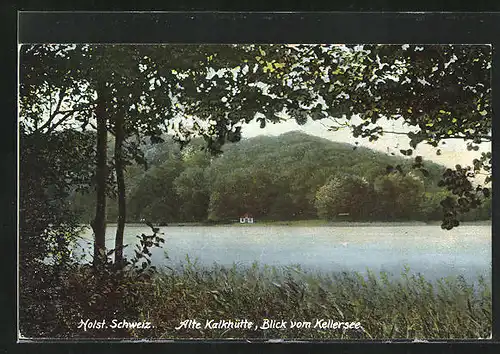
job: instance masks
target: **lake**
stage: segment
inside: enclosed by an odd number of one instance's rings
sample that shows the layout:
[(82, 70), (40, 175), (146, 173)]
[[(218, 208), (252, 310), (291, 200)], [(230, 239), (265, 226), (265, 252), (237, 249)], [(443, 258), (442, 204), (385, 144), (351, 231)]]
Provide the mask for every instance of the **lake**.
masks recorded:
[[(152, 262), (158, 266), (176, 267), (189, 256), (192, 261), (197, 260), (199, 265), (210, 266), (215, 263), (230, 266), (234, 263), (244, 266), (257, 262), (262, 265), (286, 266), (300, 264), (302, 269), (326, 272), (335, 271), (358, 271), (365, 274), (367, 268), (375, 272), (386, 271), (398, 276), (407, 264), (411, 271), (422, 273), (428, 280), (448, 276), (463, 275), (469, 279), (482, 275), (489, 278), (491, 273), (491, 225), (479, 224), (462, 225), (449, 231), (442, 230), (439, 225), (392, 224), (388, 223), (383, 225), (329, 226), (264, 226), (256, 224), (252, 225), (202, 226), (175, 226), (161, 227), (165, 241), (162, 249), (152, 249)], [(142, 233), (151, 234), (151, 228), (141, 225), (127, 225), (125, 229), (125, 244), (134, 244), (137, 240), (136, 236)], [(116, 225), (110, 225), (107, 229), (106, 246), (113, 249)], [(91, 240), (92, 232), (88, 229), (83, 236), (85, 240)], [(134, 248), (129, 245), (125, 250), (125, 255), (132, 255)], [(86, 247), (90, 252), (93, 246), (89, 242)]]

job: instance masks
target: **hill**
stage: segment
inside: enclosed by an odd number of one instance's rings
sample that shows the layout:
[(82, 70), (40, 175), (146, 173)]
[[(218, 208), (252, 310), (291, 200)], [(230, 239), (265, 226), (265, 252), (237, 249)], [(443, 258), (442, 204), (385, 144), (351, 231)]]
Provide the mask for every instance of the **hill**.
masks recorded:
[[(297, 220), (322, 218), (335, 219), (340, 214), (349, 214), (348, 218), (359, 220), (437, 220), (441, 218), (440, 201), (448, 194), (437, 185), (445, 167), (425, 160), (425, 173), (411, 168), (414, 159), (393, 156), (363, 147), (336, 142), (294, 131), (277, 136), (260, 136), (225, 145), (221, 156), (213, 157), (203, 150), (203, 140), (196, 140), (183, 149), (170, 139), (161, 144), (149, 145), (143, 148), (150, 167), (146, 170), (137, 165), (129, 166), (126, 180), (128, 196), (128, 222), (136, 222), (144, 218), (157, 222), (200, 221), (212, 220), (216, 221), (233, 220), (246, 213), (251, 213), (257, 220)], [(73, 204), (85, 218), (90, 219), (92, 214), (92, 196), (75, 195)], [(116, 220), (115, 203), (110, 203), (108, 221)], [(469, 218), (488, 218), (488, 211), (482, 210), (483, 215), (475, 214)]]

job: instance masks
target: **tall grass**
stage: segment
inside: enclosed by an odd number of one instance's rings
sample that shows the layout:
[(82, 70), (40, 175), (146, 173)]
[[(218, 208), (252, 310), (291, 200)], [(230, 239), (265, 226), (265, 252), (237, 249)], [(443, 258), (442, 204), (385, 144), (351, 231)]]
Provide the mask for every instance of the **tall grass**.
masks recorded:
[[(277, 267), (261, 266), (255, 263), (250, 267), (233, 266), (228, 268), (216, 265), (210, 268), (201, 267), (187, 259), (180, 269), (163, 269), (154, 279), (150, 290), (144, 293), (141, 305), (141, 319), (152, 323), (155, 327), (150, 330), (137, 330), (131, 334), (142, 338), (146, 336), (154, 338), (280, 338), (311, 339), (392, 339), (403, 338), (418, 339), (487, 338), (491, 332), (491, 290), (489, 282), (480, 276), (475, 284), (469, 283), (462, 277), (441, 279), (435, 282), (431, 282), (405, 268), (400, 277), (392, 277), (386, 273), (375, 274), (371, 272), (364, 276), (354, 272), (332, 273), (306, 272), (297, 267)], [(345, 331), (338, 329), (297, 328), (257, 330), (229, 329), (204, 329), (205, 320), (227, 320), (246, 319), (260, 325), (265, 318), (289, 321), (310, 321), (315, 325), (315, 319), (329, 319), (346, 322), (359, 321), (363, 329)], [(201, 329), (188, 329), (174, 330), (182, 320), (195, 319), (203, 324)]]

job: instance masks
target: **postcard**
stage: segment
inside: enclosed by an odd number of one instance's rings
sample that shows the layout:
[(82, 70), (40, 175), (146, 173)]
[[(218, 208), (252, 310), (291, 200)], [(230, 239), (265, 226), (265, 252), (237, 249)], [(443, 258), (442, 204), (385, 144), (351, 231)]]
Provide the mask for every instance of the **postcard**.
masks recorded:
[(492, 333), (491, 250), (492, 45), (468, 44), (266, 43), (119, 44), (73, 43), (20, 43), (19, 52), (19, 339), (26, 339), (271, 340), (382, 340), (487, 339)]

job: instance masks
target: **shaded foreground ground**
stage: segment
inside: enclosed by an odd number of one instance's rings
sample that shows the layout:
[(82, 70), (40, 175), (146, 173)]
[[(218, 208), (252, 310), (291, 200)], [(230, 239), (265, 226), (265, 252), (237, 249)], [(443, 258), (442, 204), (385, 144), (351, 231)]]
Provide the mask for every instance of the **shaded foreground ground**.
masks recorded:
[[(373, 339), (406, 338), (414, 339), (487, 338), (491, 332), (491, 289), (489, 281), (479, 277), (474, 284), (468, 283), (461, 277), (430, 282), (406, 269), (398, 280), (383, 273), (377, 275), (370, 273), (365, 277), (357, 273), (334, 273), (330, 274), (308, 273), (294, 267), (280, 268), (255, 265), (249, 268), (215, 266), (211, 269), (199, 267), (189, 261), (179, 270), (163, 269), (147, 280), (129, 284), (125, 282), (112, 284), (107, 292), (95, 291), (97, 283), (90, 284), (90, 277), (83, 273), (69, 276), (69, 297), (60, 298), (61, 318), (53, 319), (57, 325), (51, 331), (45, 326), (45, 337), (88, 338), (135, 338), (139, 339), (196, 338), (228, 338), (269, 339), (273, 338), (330, 339)], [(313, 327), (321, 319), (326, 321), (359, 322), (362, 328), (345, 330)], [(205, 326), (211, 319), (213, 324), (222, 320), (254, 322), (252, 328), (210, 328)], [(29, 318), (20, 317), (24, 335), (37, 337)], [(260, 328), (266, 319), (286, 322), (285, 328)], [(113, 324), (140, 322), (149, 328), (111, 328)], [(311, 321), (311, 328), (291, 328), (291, 321)], [(78, 328), (81, 319), (96, 323), (95, 328)], [(185, 320), (194, 320), (200, 323), (200, 328), (195, 328), (194, 322), (180, 326)]]

